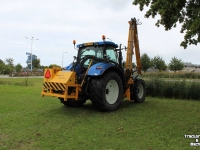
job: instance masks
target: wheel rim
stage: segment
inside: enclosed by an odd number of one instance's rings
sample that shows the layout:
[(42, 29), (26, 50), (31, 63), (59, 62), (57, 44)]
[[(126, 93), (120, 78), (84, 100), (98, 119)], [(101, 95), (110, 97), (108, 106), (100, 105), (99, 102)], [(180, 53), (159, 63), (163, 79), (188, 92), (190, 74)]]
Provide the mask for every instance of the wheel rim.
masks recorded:
[(140, 98), (142, 98), (144, 93), (144, 89), (142, 84), (139, 84), (138, 87), (137, 91), (139, 99)]
[(107, 83), (105, 93), (106, 99), (109, 104), (113, 104), (117, 101), (119, 93), (119, 88), (118, 84), (115, 80), (111, 80)]

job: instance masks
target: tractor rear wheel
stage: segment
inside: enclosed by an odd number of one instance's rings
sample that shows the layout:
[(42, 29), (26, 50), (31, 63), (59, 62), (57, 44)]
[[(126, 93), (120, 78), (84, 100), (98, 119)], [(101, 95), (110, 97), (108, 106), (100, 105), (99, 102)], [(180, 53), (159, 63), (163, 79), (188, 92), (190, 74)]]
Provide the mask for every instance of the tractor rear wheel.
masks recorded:
[(146, 94), (146, 91), (145, 84), (144, 80), (140, 79), (136, 79), (134, 82), (134, 83), (131, 87), (131, 100), (134, 100), (134, 102), (139, 103), (140, 103), (144, 102)]
[(90, 89), (90, 98), (93, 104), (98, 110), (103, 111), (112, 111), (116, 110), (119, 106), (122, 100), (122, 96), (123, 92), (122, 82), (118, 74), (114, 72), (108, 72), (102, 76), (98, 77), (92, 79)]
[(72, 107), (79, 107), (83, 106), (83, 104), (87, 101), (83, 99), (79, 100), (69, 99), (66, 101), (65, 102), (63, 98), (60, 98), (61, 103), (62, 103), (67, 106)]

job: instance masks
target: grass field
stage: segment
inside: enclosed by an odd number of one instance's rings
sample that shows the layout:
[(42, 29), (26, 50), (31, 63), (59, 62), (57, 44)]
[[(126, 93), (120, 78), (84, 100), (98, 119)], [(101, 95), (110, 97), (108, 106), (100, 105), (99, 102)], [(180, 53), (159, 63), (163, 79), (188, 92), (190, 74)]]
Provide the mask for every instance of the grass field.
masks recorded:
[[(189, 147), (190, 142), (195, 142), (195, 139), (185, 139), (184, 134), (196, 134), (200, 135), (200, 102), (192, 100), (184, 100), (162, 99), (147, 97), (145, 102), (141, 104), (130, 103), (127, 101), (123, 101), (120, 108), (116, 111), (110, 113), (106, 112), (100, 112), (93, 108), (93, 107), (89, 101), (81, 108), (69, 108), (62, 105), (58, 99), (50, 97), (41, 97), (41, 91), (42, 79), (0, 79), (0, 150), (26, 149), (37, 150), (43, 149), (74, 150), (159, 150), (178, 150), (199, 149), (199, 147)], [(24, 85), (32, 85), (30, 86), (22, 86)]]

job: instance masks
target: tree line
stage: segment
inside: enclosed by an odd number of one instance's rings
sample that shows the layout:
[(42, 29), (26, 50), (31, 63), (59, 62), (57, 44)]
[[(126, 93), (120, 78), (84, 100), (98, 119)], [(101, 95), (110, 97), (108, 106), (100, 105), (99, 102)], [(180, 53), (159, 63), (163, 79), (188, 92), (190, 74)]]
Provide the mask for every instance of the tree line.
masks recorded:
[[(23, 66), (19, 63), (18, 62), (15, 66), (14, 63), (14, 59), (12, 58), (6, 58), (4, 62), (1, 58), (0, 61), (0, 74), (9, 74), (13, 72), (18, 72), (18, 73), (23, 71)], [(51, 64), (48, 66), (46, 66), (40, 65), (40, 59), (35, 59), (37, 60), (32, 60), (33, 72), (34, 72), (38, 69), (42, 69), (44, 70), (46, 68), (61, 67), (60, 66), (55, 64)], [(32, 66), (28, 65), (24, 68), (28, 69), (31, 68), (31, 67)]]
[(155, 69), (159, 71), (163, 71), (167, 69), (168, 67), (171, 71), (175, 71), (174, 72), (182, 70), (184, 68), (184, 64), (181, 59), (179, 59), (175, 57), (174, 57), (171, 59), (169, 64), (167, 65), (161, 56), (159, 56), (159, 55), (152, 58), (150, 58), (145, 52), (141, 57), (142, 70), (145, 72), (150, 68), (151, 68)]
[[(149, 68), (152, 68), (159, 71), (163, 71), (167, 69), (168, 68), (174, 72), (182, 70), (184, 68), (184, 64), (181, 59), (179, 59), (175, 57), (173, 57), (168, 65), (165, 62), (161, 56), (159, 56), (159, 55), (152, 58), (151, 58), (145, 53), (141, 55), (141, 61), (142, 69), (145, 73)], [(6, 58), (5, 61), (4, 61), (0, 59), (0, 74), (9, 74), (13, 72), (21, 72), (23, 68), (21, 64), (19, 63), (15, 65), (14, 66), (14, 62), (13, 58)], [(40, 59), (32, 60), (33, 72), (38, 69), (42, 69), (44, 70), (46, 68), (60, 67), (61, 68), (59, 65), (55, 64), (51, 64), (48, 66), (46, 66), (40, 65)], [(135, 62), (134, 64), (133, 62), (132, 65), (135, 69), (136, 65)], [(123, 62), (123, 66), (125, 69), (125, 62)], [(30, 68), (30, 66), (29, 64), (26, 68), (26, 69)]]
[(15, 61), (11, 58), (6, 58), (5, 61), (4, 61), (0, 59), (0, 74), (8, 74), (13, 71), (14, 68), (19, 69), (21, 68), (22, 70), (22, 66), (19, 64), (18, 63), (15, 67), (13, 61)]

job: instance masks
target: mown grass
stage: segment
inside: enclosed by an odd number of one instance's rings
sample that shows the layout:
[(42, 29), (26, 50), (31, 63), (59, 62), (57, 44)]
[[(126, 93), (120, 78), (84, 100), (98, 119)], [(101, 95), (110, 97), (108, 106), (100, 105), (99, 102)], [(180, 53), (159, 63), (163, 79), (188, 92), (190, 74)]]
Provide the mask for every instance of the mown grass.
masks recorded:
[(190, 149), (189, 143), (195, 141), (192, 139), (184, 139), (184, 134), (200, 134), (200, 102), (198, 101), (164, 99), (147, 97), (145, 102), (141, 104), (130, 103), (127, 101), (123, 101), (121, 107), (116, 111), (110, 113), (106, 112), (100, 112), (93, 108), (90, 102), (87, 102), (82, 108), (71, 108), (63, 106), (56, 98), (50, 97), (41, 97), (41, 91), (42, 79), (28, 79), (33, 86), (21, 86), (13, 83), (21, 83), (24, 79), (0, 79), (5, 83), (12, 83), (14, 84), (0, 84), (0, 150), (15, 149), (32, 149), (40, 149), (79, 150), (151, 150), (167, 150), (171, 149), (176, 150), (186, 150)]
[(0, 81), (0, 86), (1, 84), (4, 85), (11, 85), (26, 86), (32, 86), (33, 83), (30, 81), (33, 81), (34, 83), (35, 79), (34, 78), (24, 77), (22, 78), (1, 78)]

